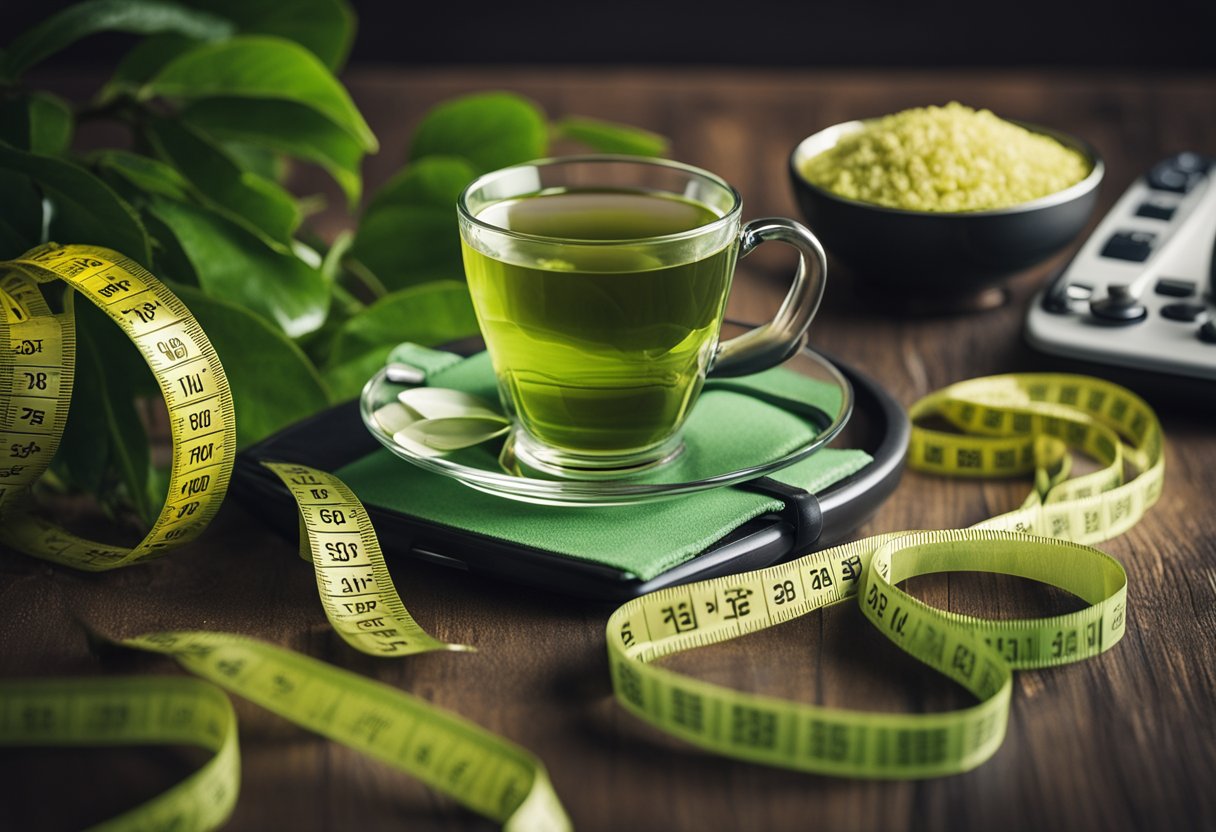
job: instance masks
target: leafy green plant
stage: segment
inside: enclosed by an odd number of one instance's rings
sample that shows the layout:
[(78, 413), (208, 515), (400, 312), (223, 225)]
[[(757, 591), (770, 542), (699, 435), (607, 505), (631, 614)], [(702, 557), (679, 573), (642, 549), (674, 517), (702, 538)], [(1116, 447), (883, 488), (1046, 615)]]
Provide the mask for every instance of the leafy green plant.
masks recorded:
[[(352, 397), (395, 345), (406, 340), (429, 346), (477, 332), (463, 275), (454, 206), (458, 193), (480, 172), (546, 155), (553, 138), (570, 139), (602, 151), (659, 155), (666, 141), (649, 132), (584, 118), (549, 119), (532, 101), (508, 92), (480, 93), (442, 103), (423, 117), (406, 152), (407, 164), (369, 200), (354, 229), (326, 242), (308, 230), (306, 218), (317, 198), (301, 198), (284, 187), (285, 173), (298, 162), (319, 166), (336, 182), (353, 212), (362, 200), (361, 160), (378, 149), (378, 141), (337, 76), (355, 36), (355, 15), (344, 0), (90, 0), (67, 8), (12, 40), (0, 54), (0, 258), (9, 259), (47, 240), (108, 246), (129, 255), (166, 281), (192, 309), (217, 349), (232, 384), (241, 444), (252, 442), (329, 404)], [(164, 477), (153, 464), (141, 413), (157, 392), (139, 354), (97, 311), (78, 303), (79, 353), (72, 414), (53, 472), (61, 484), (94, 492), (112, 511), (133, 509), (147, 520), (163, 499)], [(69, 102), (24, 82), (29, 70), (84, 37), (114, 30), (140, 36), (90, 102)], [(122, 125), (128, 138), (121, 146), (75, 148), (77, 125), (102, 120)]]

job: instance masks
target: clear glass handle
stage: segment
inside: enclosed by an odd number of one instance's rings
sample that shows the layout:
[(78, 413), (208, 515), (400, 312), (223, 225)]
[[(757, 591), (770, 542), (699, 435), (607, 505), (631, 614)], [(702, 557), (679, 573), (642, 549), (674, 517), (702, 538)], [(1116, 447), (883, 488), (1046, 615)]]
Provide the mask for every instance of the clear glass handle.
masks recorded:
[(801, 348), (807, 330), (818, 309), (825, 287), (827, 271), (826, 255), (817, 238), (800, 223), (785, 218), (763, 218), (750, 221), (741, 229), (739, 258), (744, 257), (763, 242), (778, 241), (791, 245), (799, 251), (799, 264), (792, 286), (773, 320), (744, 334), (719, 344), (708, 375), (719, 377), (748, 375), (771, 367), (784, 361)]

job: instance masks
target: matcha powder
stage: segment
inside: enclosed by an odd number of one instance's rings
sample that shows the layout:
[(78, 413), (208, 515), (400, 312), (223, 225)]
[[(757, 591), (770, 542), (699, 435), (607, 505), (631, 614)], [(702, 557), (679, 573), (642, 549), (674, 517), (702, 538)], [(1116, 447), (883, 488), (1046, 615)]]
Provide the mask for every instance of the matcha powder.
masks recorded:
[(842, 137), (836, 146), (805, 162), (802, 172), (808, 181), (839, 196), (899, 209), (934, 212), (984, 211), (1015, 205), (1062, 190), (1086, 178), (1091, 168), (1084, 156), (1054, 140), (1001, 119), (988, 110), (977, 111), (953, 101), (945, 106), (911, 109), (868, 122), (863, 130)]

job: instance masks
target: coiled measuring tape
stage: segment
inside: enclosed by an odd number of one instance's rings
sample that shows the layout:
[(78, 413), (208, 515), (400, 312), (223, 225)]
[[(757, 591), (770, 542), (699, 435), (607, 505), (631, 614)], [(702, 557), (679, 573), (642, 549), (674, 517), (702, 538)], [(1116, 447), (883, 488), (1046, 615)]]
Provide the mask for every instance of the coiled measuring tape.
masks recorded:
[(149, 829), (213, 829), (221, 825), (231, 813), (238, 795), (240, 765), (235, 715), (229, 698), (217, 687), (199, 679), (162, 676), (68, 679), (7, 682), (0, 684), (0, 746), (57, 746), (178, 744), (199, 746), (215, 754), (201, 768), (158, 797), (95, 827), (94, 831), (118, 832)]
[[(17, 549), (73, 568), (94, 571), (116, 568), (163, 554), (167, 548), (193, 540), (213, 518), (228, 487), (236, 448), (235, 416), (229, 387), (215, 350), (188, 309), (170, 290), (134, 261), (100, 247), (51, 245), (32, 250), (18, 260), (0, 265), (0, 403), (0, 512), (4, 519), (0, 540)], [(50, 465), (66, 426), (76, 365), (76, 344), (73, 308), (75, 293), (81, 294), (111, 318), (135, 344), (153, 372), (168, 408), (173, 448), (166, 503), (145, 538), (130, 550), (82, 539), (15, 505), (27, 500), (31, 488)], [(64, 312), (53, 314), (38, 286), (63, 280), (72, 289), (64, 297)]]
[[(913, 419), (943, 416), (966, 434), (914, 428), (909, 461), (913, 468), (949, 475), (1035, 474), (1036, 488), (1021, 508), (964, 531), (893, 533), (841, 546), (766, 570), (670, 589), (624, 604), (609, 620), (607, 637), (614, 689), (623, 706), (677, 736), (726, 755), (798, 769), (853, 776), (916, 777), (967, 770), (993, 754), (1004, 734), (1013, 669), (1063, 664), (1097, 654), (1121, 638), (1125, 622), (1126, 576), (1118, 562), (1087, 546), (1132, 526), (1160, 494), (1163, 465), (1161, 428), (1148, 405), (1121, 388), (1086, 376), (1019, 375), (964, 382), (915, 404)], [(217, 358), (188, 311), (164, 286), (131, 261), (102, 248), (51, 246), (4, 265), (0, 280), (0, 373), (0, 432), (14, 459), (0, 474), (4, 542), (33, 555), (85, 569), (113, 568), (149, 557), (199, 534), (224, 496), (235, 446), (230, 396)], [(120, 643), (172, 656), (194, 672), (309, 728), (388, 762), (514, 829), (566, 829), (570, 825), (541, 764), (524, 750), (407, 694), (272, 645), (225, 633), (153, 633)], [(63, 279), (104, 309), (142, 350), (164, 393), (173, 424), (174, 465), (167, 504), (145, 541), (129, 551), (81, 540), (28, 513), (27, 491), (49, 463), (66, 420), (75, 357), (70, 294), (64, 312), (53, 315), (34, 284)], [(856, 596), (867, 619), (905, 650), (974, 692), (980, 703), (960, 712), (924, 715), (860, 713), (802, 705), (711, 685), (649, 664), (664, 655), (746, 634)], [(0, 686), (0, 743), (193, 742), (218, 750), (215, 758), (176, 788), (104, 826), (122, 830), (171, 821), (184, 829), (214, 827), (230, 813), (239, 778), (234, 721), (222, 715), (224, 696), (202, 681), (156, 679), (90, 683), (17, 683)], [(411, 618), (391, 584), (373, 531), (358, 500), (336, 477), (301, 465), (270, 464), (294, 495), (301, 510), (301, 553), (314, 563), (323, 606), (335, 629), (355, 648), (375, 656), (468, 648), (433, 639)], [(1087, 600), (1087, 609), (1055, 618), (992, 622), (933, 609), (897, 587), (908, 576), (958, 569), (1006, 572), (1055, 584)], [(184, 689), (169, 690), (162, 684), (191, 683), (195, 705), (182, 711), (183, 728), (164, 725)], [(1068, 447), (1099, 460), (1105, 468), (1070, 480)], [(1125, 483), (1125, 463), (1136, 473)]]
[[(987, 476), (1035, 472), (1036, 487), (1021, 508), (967, 530), (889, 533), (825, 550), (769, 569), (662, 590), (624, 604), (609, 619), (606, 636), (615, 694), (624, 707), (668, 733), (726, 756), (807, 771), (850, 776), (904, 778), (951, 774), (971, 769), (994, 754), (1005, 734), (1014, 670), (1062, 665), (1099, 654), (1122, 638), (1126, 620), (1126, 575), (1120, 563), (1089, 545), (1129, 529), (1159, 497), (1164, 473), (1163, 434), (1154, 413), (1141, 399), (1115, 384), (1082, 376), (1019, 374), (962, 382), (919, 401), (909, 413), (915, 422), (941, 416), (966, 433), (954, 434), (914, 425), (909, 454), (911, 468), (946, 475)], [(895, 714), (830, 709), (747, 693), (700, 681), (651, 664), (663, 656), (759, 631), (831, 604), (855, 599), (867, 620), (900, 648), (975, 694), (978, 705), (949, 713)], [(989, 571), (1036, 579), (1078, 595), (1089, 606), (1075, 613), (1040, 619), (992, 620), (960, 615), (931, 607), (897, 586), (913, 576), (945, 571)], [(1101, 470), (1069, 480), (1069, 447), (1100, 461)], [(1136, 473), (1126, 482), (1125, 463)]]
[[(156, 556), (197, 536), (214, 516), (228, 486), (236, 447), (234, 414), (228, 384), (216, 353), (190, 312), (168, 288), (132, 260), (100, 247), (49, 245), (0, 266), (0, 453), (8, 457), (0, 471), (0, 542), (33, 556), (89, 571), (117, 568)], [(377, 758), (420, 779), (509, 829), (559, 832), (571, 826), (540, 762), (522, 748), (414, 696), (282, 648), (237, 635), (209, 632), (171, 632), (146, 635), (116, 643), (168, 655), (206, 681), (168, 678), (0, 683), (0, 745), (191, 743), (217, 752), (198, 772), (157, 798), (96, 828), (114, 830), (155, 828), (214, 829), (230, 815), (240, 785), (237, 734), (231, 706), (217, 684), (307, 728)], [(34, 514), (30, 490), (52, 461), (66, 424), (75, 367), (73, 292), (66, 293), (63, 312), (53, 313), (38, 286), (58, 279), (100, 307), (140, 349), (166, 398), (174, 450), (166, 504), (145, 539), (130, 550), (82, 539)], [(269, 463), (297, 500), (301, 521), (301, 555), (314, 564), (322, 606), (333, 627), (349, 645), (369, 655), (391, 657), (440, 650), (470, 650), (432, 638), (409, 614), (393, 585), (367, 514), (353, 493), (333, 475), (299, 465)]]

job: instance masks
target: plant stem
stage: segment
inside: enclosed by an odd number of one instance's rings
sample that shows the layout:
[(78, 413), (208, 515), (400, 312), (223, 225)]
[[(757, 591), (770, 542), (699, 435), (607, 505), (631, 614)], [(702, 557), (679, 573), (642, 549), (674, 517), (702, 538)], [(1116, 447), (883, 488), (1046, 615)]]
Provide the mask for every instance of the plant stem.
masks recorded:
[(374, 298), (384, 297), (389, 293), (387, 288), (373, 272), (358, 260), (350, 258), (344, 262), (345, 268), (342, 273), (356, 278), (360, 286), (364, 289)]

